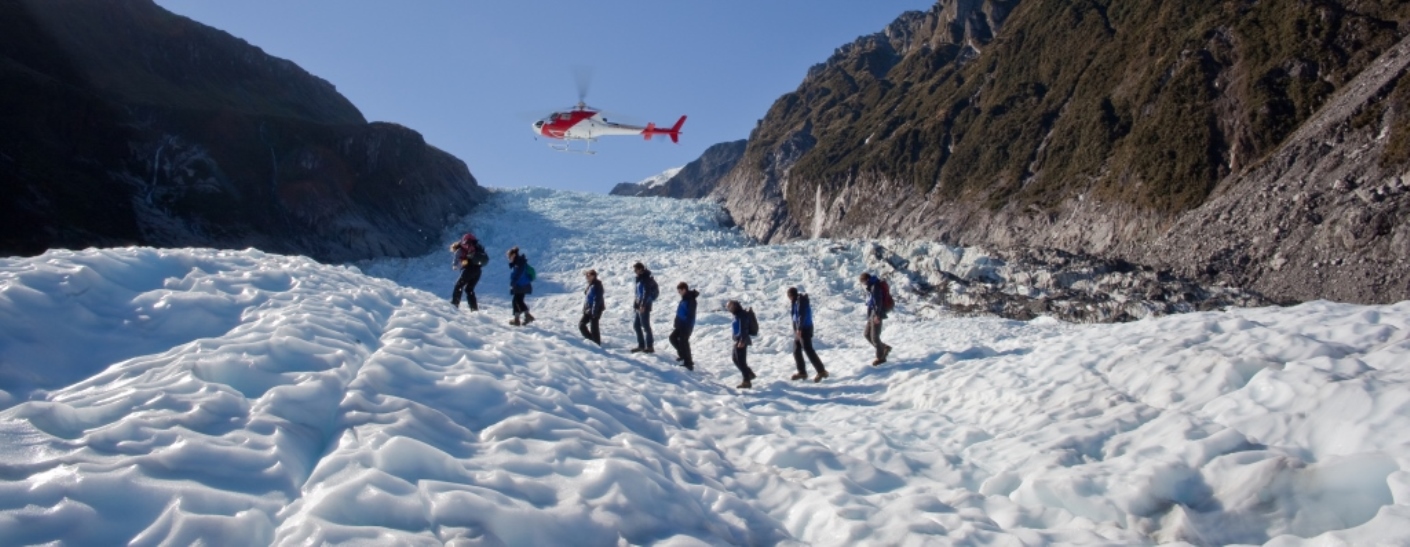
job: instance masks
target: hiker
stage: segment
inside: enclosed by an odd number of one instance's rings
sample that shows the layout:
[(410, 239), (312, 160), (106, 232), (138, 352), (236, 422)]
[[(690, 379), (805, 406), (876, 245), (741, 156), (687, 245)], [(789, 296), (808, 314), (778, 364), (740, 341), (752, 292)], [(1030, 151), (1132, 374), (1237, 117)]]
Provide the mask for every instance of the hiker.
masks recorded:
[[(514, 326), (527, 325), (535, 320), (529, 312), (529, 308), (525, 301), (525, 296), (532, 293), (532, 282), (534, 278), (533, 268), (529, 265), (526, 255), (521, 254), (519, 247), (515, 246), (507, 252), (507, 256), (511, 270), (510, 275), (510, 286), (512, 297), (512, 309), (514, 317), (509, 323)], [(520, 317), (521, 313), (524, 317), (521, 323)]]
[(743, 376), (743, 381), (736, 387), (740, 389), (752, 388), (751, 382), (756, 376), (747, 363), (747, 349), (750, 344), (750, 321), (747, 313), (738, 301), (731, 300), (726, 303), (726, 310), (733, 315), (732, 333), (734, 342), (732, 360)]
[(875, 358), (871, 366), (877, 366), (886, 362), (886, 358), (892, 348), (881, 341), (881, 334), (884, 320), (888, 314), (887, 303), (890, 299), (888, 287), (880, 278), (864, 272), (860, 275), (859, 280), (868, 294), (866, 302), (867, 316), (865, 332), (865, 338), (875, 349)]
[(630, 351), (634, 352), (654, 353), (654, 338), (650, 323), (650, 313), (654, 302), (659, 295), (659, 288), (650, 271), (641, 263), (637, 262), (632, 266), (636, 276), (635, 284), (634, 315), (633, 328), (637, 336), (638, 346)]
[(489, 259), (484, 248), (472, 233), (465, 233), (461, 239), (450, 246), (450, 250), (454, 255), (453, 268), (461, 271), (461, 275), (454, 286), (451, 302), (458, 310), (463, 292), (467, 300), (470, 311), (478, 311), (478, 305), (475, 290), (482, 273), (481, 267), (489, 263)]
[(584, 290), (585, 298), (582, 317), (579, 324), (579, 328), (583, 337), (601, 346), (599, 322), (605, 308), (604, 290), (595, 270), (590, 269), (585, 272), (587, 285)]
[(691, 290), (686, 282), (681, 282), (676, 286), (680, 298), (673, 324), (673, 329), (668, 338), (669, 342), (678, 354), (677, 358), (687, 370), (693, 370), (694, 366), (689, 343), (689, 339), (692, 333), (696, 317), (698, 291)]
[(791, 305), (791, 313), (794, 339), (793, 352), (797, 373), (790, 378), (795, 381), (809, 378), (804, 360), (805, 353), (817, 373), (813, 379), (815, 383), (829, 376), (813, 346), (812, 340), (814, 331), (809, 296), (805, 293), (800, 293), (796, 287), (790, 287), (786, 293)]

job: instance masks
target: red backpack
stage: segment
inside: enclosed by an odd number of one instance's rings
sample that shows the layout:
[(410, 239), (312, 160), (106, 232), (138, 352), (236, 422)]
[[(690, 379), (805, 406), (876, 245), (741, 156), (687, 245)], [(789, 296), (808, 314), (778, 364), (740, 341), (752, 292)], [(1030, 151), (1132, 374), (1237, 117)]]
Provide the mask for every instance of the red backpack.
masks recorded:
[(880, 290), (880, 305), (882, 310), (888, 313), (894, 309), (895, 304), (890, 291), (889, 284), (884, 280), (877, 279)]

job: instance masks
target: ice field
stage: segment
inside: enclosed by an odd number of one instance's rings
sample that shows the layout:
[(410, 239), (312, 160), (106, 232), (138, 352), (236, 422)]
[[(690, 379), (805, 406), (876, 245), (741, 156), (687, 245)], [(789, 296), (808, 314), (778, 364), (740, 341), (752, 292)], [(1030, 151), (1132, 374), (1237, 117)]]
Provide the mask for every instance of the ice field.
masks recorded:
[[(339, 266), (263, 252), (133, 248), (49, 252), (34, 258), (0, 258), (0, 544), (151, 545), (373, 544), (378, 545), (1130, 545), (1135, 544), (1406, 545), (1410, 540), (1410, 305), (1364, 306), (1317, 302), (1287, 308), (1236, 309), (1106, 326), (955, 316), (922, 303), (893, 279), (899, 305), (883, 335), (895, 349), (888, 364), (870, 367), (859, 272), (887, 273), (859, 241), (812, 241), (760, 247), (719, 224), (720, 210), (710, 203), (522, 189), (501, 191), (444, 244), (468, 229), (486, 243), (492, 259), (479, 285), (481, 313), (453, 309), (447, 300), (457, 274), (444, 247), (424, 257)], [(832, 376), (820, 383), (788, 381), (794, 371), (785, 288), (798, 285), (813, 298), (818, 349)], [(630, 264), (645, 262), (663, 287), (654, 318), (657, 354), (632, 354)], [(763, 332), (750, 351), (756, 389), (736, 390), (739, 374), (729, 362), (729, 317), (719, 308), (730, 297), (757, 311)], [(678, 280), (701, 291), (693, 373), (677, 367), (667, 340)], [(510, 327), (504, 250), (518, 244), (540, 274), (529, 303), (538, 322)], [(598, 269), (608, 292), (601, 349), (577, 334), (585, 268)]]

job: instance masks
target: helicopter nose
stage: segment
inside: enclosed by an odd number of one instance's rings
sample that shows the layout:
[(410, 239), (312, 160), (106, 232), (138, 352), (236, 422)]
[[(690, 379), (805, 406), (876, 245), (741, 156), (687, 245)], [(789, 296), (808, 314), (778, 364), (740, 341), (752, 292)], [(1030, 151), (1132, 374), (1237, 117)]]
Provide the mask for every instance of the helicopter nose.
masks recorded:
[(542, 120), (540, 120), (533, 123), (531, 128), (533, 132), (537, 134), (541, 134), (544, 123)]

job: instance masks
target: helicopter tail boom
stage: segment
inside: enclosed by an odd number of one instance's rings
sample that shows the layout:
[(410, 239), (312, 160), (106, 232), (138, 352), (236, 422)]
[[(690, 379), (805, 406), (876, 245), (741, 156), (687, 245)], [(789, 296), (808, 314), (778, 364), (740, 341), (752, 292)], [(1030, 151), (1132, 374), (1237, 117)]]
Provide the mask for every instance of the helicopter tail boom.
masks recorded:
[(648, 140), (657, 135), (665, 135), (669, 137), (673, 143), (678, 143), (680, 131), (687, 117), (683, 115), (679, 119), (670, 129), (658, 129), (654, 123), (649, 123), (642, 132), (644, 139)]

